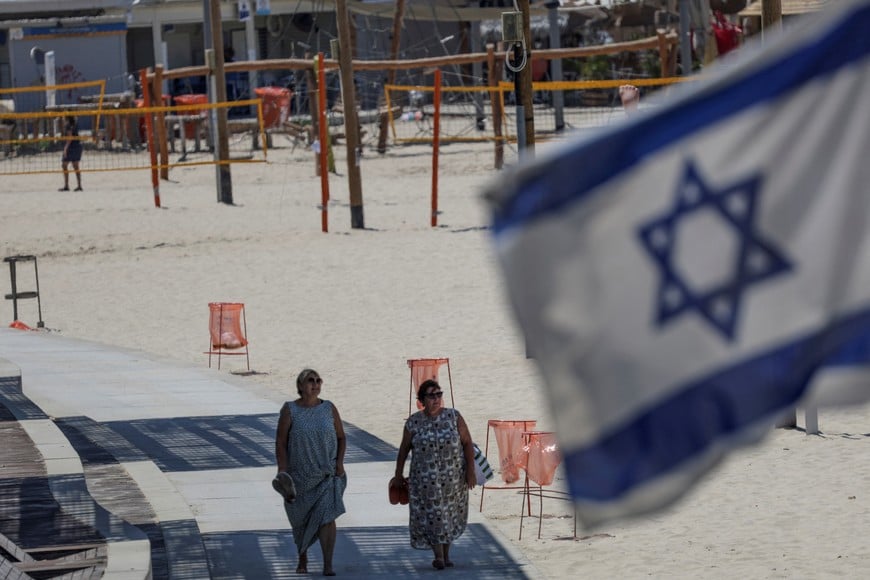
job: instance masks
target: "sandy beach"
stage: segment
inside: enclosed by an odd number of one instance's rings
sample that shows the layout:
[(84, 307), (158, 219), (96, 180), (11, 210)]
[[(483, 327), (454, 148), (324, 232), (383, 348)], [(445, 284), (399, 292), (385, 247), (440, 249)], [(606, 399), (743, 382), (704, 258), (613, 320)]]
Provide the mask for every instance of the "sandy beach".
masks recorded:
[[(476, 441), (483, 445), (488, 419), (537, 419), (541, 428), (551, 427), (545, 393), (511, 317), (489, 237), (487, 211), (480, 198), (481, 187), (496, 175), (490, 144), (453, 144), (441, 148), (439, 226), (429, 227), (432, 149), (425, 145), (391, 148), (384, 156), (366, 148), (361, 165), (366, 230), (351, 229), (344, 145), (335, 148), (339, 176), (330, 175), (329, 234), (320, 232), (320, 178), (316, 176), (311, 152), (279, 142), (266, 163), (232, 166), (234, 207), (216, 203), (213, 166), (175, 169), (161, 186), (162, 209), (154, 208), (148, 171), (84, 173), (84, 193), (58, 192), (61, 175), (0, 177), (0, 242), (3, 256), (30, 254), (38, 256), (43, 320), (49, 331), (207, 366), (208, 302), (245, 302), (252, 371), (242, 380), (277, 404), (295, 395), (294, 378), (303, 367), (317, 368), (325, 380), (323, 395), (337, 405), (345, 420), (397, 446), (408, 407), (408, 358), (449, 357), (456, 402)], [(870, 513), (870, 412), (865, 408), (820, 411), (820, 436), (806, 436), (802, 430), (774, 430), (762, 445), (732, 455), (684, 499), (665, 512), (572, 535), (571, 507), (564, 501), (545, 501), (542, 539), (536, 539), (537, 519), (529, 520), (517, 541), (521, 497), (514, 492), (487, 492), (484, 514), (548, 578), (859, 578), (870, 565), (870, 549), (863, 535)], [(35, 301), (20, 302), (20, 319), (34, 327), (37, 319)], [(221, 374), (243, 370), (243, 357), (224, 358)], [(30, 269), (19, 268), (19, 290), (30, 287)], [(4, 302), (0, 324), (12, 321), (11, 301)], [(2, 287), (8, 289), (8, 271), (3, 264)], [(473, 491), (472, 506), (479, 505), (480, 491)], [(498, 464), (493, 446), (489, 461)]]

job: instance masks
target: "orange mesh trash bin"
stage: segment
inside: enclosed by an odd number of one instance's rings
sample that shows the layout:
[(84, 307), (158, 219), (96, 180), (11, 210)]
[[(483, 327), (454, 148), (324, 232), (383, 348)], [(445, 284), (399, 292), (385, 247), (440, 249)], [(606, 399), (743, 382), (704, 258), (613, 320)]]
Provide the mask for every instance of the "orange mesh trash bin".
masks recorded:
[(278, 127), (286, 121), (289, 115), (290, 109), (290, 101), (292, 93), (289, 89), (276, 87), (260, 87), (255, 89), (255, 93), (263, 102), (263, 116), (264, 128), (274, 128)]
[[(187, 94), (174, 96), (175, 105), (183, 105), (208, 104), (208, 96), (204, 94)], [(185, 137), (189, 139), (195, 138), (196, 134), (197, 124), (193, 122), (184, 122)], [(203, 110), (193, 109), (178, 113), (184, 115), (203, 115)]]
[(206, 352), (209, 356), (209, 366), (210, 368), (212, 355), (217, 355), (217, 365), (220, 370), (221, 356), (240, 355), (245, 355), (248, 371), (250, 367), (248, 355), (248, 340), (246, 336), (246, 322), (244, 304), (238, 303), (217, 302), (208, 304), (210, 312), (209, 322), (210, 348)]

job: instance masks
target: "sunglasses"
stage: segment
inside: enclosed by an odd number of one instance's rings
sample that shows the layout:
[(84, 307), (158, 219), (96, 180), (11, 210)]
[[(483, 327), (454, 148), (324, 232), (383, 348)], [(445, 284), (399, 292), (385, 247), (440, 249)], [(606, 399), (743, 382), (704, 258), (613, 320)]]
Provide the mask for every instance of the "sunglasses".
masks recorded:
[(433, 393), (429, 393), (423, 396), (426, 398), (431, 399), (441, 399), (443, 396), (443, 392), (435, 392)]
[(307, 382), (310, 384), (315, 384), (319, 385), (323, 382), (321, 378), (308, 377)]

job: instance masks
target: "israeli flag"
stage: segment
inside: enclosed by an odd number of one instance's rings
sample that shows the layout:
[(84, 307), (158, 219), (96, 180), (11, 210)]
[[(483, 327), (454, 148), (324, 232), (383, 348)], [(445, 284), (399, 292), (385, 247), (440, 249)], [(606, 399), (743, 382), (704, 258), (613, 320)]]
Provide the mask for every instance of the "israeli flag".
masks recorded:
[(571, 492), (585, 525), (661, 508), (676, 499), (731, 448), (760, 439), (784, 413), (806, 403), (811, 390), (822, 400), (867, 400), (870, 387), (870, 197), (870, 0), (846, 0), (824, 13), (805, 19), (762, 47), (749, 47), (654, 112), (643, 112), (599, 134), (560, 147), (490, 185), (487, 195), (492, 207), (494, 240), (515, 314), (546, 383)]

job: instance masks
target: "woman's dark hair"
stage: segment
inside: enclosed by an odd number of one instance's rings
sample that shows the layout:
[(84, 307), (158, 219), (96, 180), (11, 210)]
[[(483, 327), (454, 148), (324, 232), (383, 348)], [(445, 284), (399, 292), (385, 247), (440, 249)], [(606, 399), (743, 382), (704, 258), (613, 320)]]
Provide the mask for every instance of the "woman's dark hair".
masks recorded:
[(297, 377), (296, 383), (297, 385), (297, 391), (300, 395), (302, 394), (301, 387), (308, 379), (312, 375), (319, 378), (321, 376), (314, 369), (306, 368), (301, 371)]
[(428, 391), (432, 388), (440, 389), (440, 386), (438, 382), (432, 379), (430, 379), (425, 381), (421, 384), (417, 393), (417, 397), (420, 402), (423, 402)]

